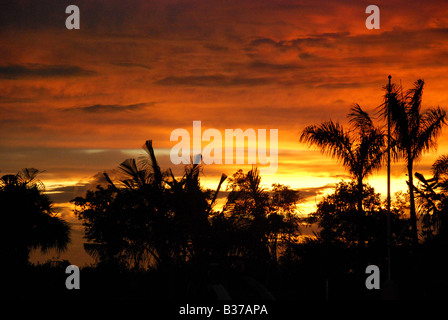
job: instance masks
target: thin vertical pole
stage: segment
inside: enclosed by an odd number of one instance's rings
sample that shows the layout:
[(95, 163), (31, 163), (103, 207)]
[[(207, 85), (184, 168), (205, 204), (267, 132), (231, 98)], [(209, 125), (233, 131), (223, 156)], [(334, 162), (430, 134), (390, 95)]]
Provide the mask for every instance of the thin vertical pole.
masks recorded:
[(387, 141), (388, 139), (387, 152), (387, 279), (391, 281), (391, 196), (390, 191), (391, 183), (390, 179), (391, 171), (391, 152), (390, 148), (391, 144), (391, 127), (390, 110), (390, 106), (391, 84), (391, 74), (388, 77), (389, 82), (388, 83), (387, 111), (387, 116), (388, 136)]

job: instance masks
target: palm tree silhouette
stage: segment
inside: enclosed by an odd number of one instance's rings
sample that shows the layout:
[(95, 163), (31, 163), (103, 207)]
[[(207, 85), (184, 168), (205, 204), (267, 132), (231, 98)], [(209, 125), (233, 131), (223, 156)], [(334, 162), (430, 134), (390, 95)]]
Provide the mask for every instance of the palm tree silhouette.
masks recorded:
[[(100, 189), (93, 193), (88, 193), (85, 199), (79, 197), (73, 200), (82, 209), (76, 212), (85, 225), (87, 238), (90, 242), (84, 245), (88, 253), (106, 263), (115, 262), (137, 268), (143, 268), (154, 260), (158, 268), (170, 267), (177, 262), (184, 262), (188, 259), (199, 262), (204, 261), (210, 250), (209, 240), (211, 233), (209, 221), (221, 187), (227, 176), (222, 175), (216, 191), (205, 190), (201, 187), (199, 178), (201, 166), (196, 164), (186, 167), (183, 176), (176, 178), (171, 170), (162, 171), (157, 161), (151, 140), (147, 140), (143, 148), (147, 154), (138, 160), (128, 159), (120, 164), (119, 168), (124, 175), (118, 183), (113, 182), (106, 172), (104, 175), (109, 184), (108, 189)], [(115, 233), (103, 229), (104, 221), (113, 224)], [(95, 210), (96, 203), (108, 202), (103, 210)]]
[(423, 80), (419, 79), (414, 84), (414, 88), (407, 91), (404, 95), (401, 89), (394, 85), (392, 87), (390, 93), (386, 93), (386, 100), (388, 103), (383, 104), (383, 113), (385, 118), (389, 112), (393, 129), (392, 136), (399, 154), (405, 159), (407, 171), (409, 179), (407, 182), (409, 188), (410, 200), (410, 219), (413, 236), (413, 244), (418, 245), (418, 234), (413, 181), (413, 166), (415, 161), (419, 160), (423, 153), (429, 151), (437, 146), (437, 137), (440, 135), (442, 127), (446, 124), (446, 112), (439, 107), (435, 108), (431, 108), (421, 112), (422, 97), (424, 84)]
[(424, 175), (418, 172), (415, 173), (415, 177), (419, 180), (419, 185), (415, 189), (417, 197), (420, 201), (420, 211), (423, 215), (422, 223), (423, 225), (423, 234), (427, 240), (433, 237), (435, 231), (437, 235), (446, 237), (448, 228), (448, 154), (439, 156), (432, 166), (432, 177), (427, 179)]
[[(90, 242), (84, 244), (86, 251), (94, 257), (99, 257), (101, 262), (133, 265), (135, 269), (143, 268), (153, 259), (157, 265), (170, 265), (175, 251), (173, 244), (165, 240), (171, 238), (174, 230), (170, 227), (172, 223), (172, 218), (170, 212), (166, 178), (169, 172), (163, 172), (157, 161), (151, 139), (147, 140), (143, 146), (143, 150), (148, 154), (139, 158), (139, 162), (133, 158), (127, 159), (120, 164), (119, 168), (123, 176), (119, 183), (114, 182), (105, 171), (104, 175), (109, 185), (107, 190), (100, 189), (95, 193), (110, 199), (111, 205), (106, 206), (105, 210), (107, 214), (105, 219), (115, 225), (116, 233), (110, 233), (103, 229), (97, 219), (102, 213), (89, 214), (90, 210), (82, 210), (77, 213), (80, 219), (85, 221), (87, 228), (87, 238)], [(90, 201), (79, 197), (72, 201), (81, 205)], [(97, 201), (92, 197), (90, 206)], [(148, 232), (151, 228), (152, 232)]]
[(373, 171), (381, 167), (386, 149), (385, 136), (382, 130), (374, 126), (370, 117), (357, 103), (352, 109), (348, 116), (352, 127), (350, 130), (344, 130), (343, 126), (330, 120), (317, 125), (310, 125), (304, 129), (300, 138), (300, 142), (304, 142), (319, 147), (323, 153), (339, 160), (342, 164), (349, 172), (357, 183), (358, 194), (357, 205), (358, 212), (362, 212), (363, 192), (363, 179), (370, 175)]
[(2, 208), (2, 215), (1, 222), (3, 226), (1, 234), (2, 239), (1, 243), (2, 249), (2, 253), (12, 260), (8, 262), (12, 265), (21, 266), (28, 264), (30, 250), (39, 248), (44, 252), (49, 249), (55, 248), (59, 251), (65, 250), (70, 240), (70, 226), (66, 221), (59, 217), (55, 216), (55, 211), (52, 203), (48, 196), (43, 193), (44, 189), (43, 184), (36, 178), (39, 172), (36, 168), (24, 169), (15, 175), (5, 175), (0, 178), (0, 201)]

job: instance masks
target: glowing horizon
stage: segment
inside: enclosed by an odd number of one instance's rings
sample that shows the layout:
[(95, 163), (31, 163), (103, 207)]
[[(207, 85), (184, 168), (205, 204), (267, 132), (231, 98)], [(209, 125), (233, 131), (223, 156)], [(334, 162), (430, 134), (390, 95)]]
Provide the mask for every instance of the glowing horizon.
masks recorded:
[[(112, 0), (105, 2), (83, 0), (77, 1), (81, 14), (80, 30), (67, 30), (65, 9), (68, 4), (63, 1), (38, 1), (21, 0), (8, 3), (0, 13), (0, 40), (0, 168), (1, 174), (15, 173), (28, 166), (44, 171), (40, 176), (55, 203), (61, 205), (95, 185), (103, 171), (114, 172), (123, 160), (144, 154), (140, 147), (151, 138), (161, 169), (174, 168), (176, 174), (181, 174), (183, 166), (172, 166), (168, 152), (175, 144), (170, 138), (171, 131), (182, 127), (191, 133), (193, 121), (201, 120), (203, 129), (216, 128), (223, 135), (226, 129), (278, 129), (278, 168), (275, 174), (262, 176), (262, 183), (268, 188), (275, 182), (299, 189), (323, 190), (342, 179), (350, 179), (346, 171), (338, 162), (298, 141), (304, 127), (331, 119), (347, 126), (347, 115), (354, 104), (358, 104), (373, 117), (376, 124), (385, 124), (378, 118), (377, 107), (382, 104), (388, 75), (392, 75), (392, 82), (408, 90), (418, 78), (425, 79), (422, 108), (439, 106), (448, 109), (448, 76), (446, 63), (448, 56), (448, 3), (435, 0), (411, 3), (403, 0), (379, 4), (381, 12), (381, 29), (368, 30), (365, 25), (367, 4), (356, 0), (336, 1), (263, 1), (253, 0), (220, 2), (201, 0), (190, 3), (181, 0), (159, 1), (133, 1), (131, 6), (125, 1)], [(205, 187), (215, 189), (222, 172), (230, 176), (238, 169), (250, 170), (251, 164), (205, 165), (201, 181)], [(425, 154), (415, 166), (414, 170), (430, 176), (430, 167), (438, 155), (448, 153), (448, 132), (446, 127), (438, 141), (438, 151)], [(395, 162), (392, 171), (392, 192), (406, 189), (404, 164)], [(364, 180), (384, 195), (386, 186), (385, 170), (383, 169)], [(308, 212), (312, 211), (319, 197), (311, 197), (303, 204)]]

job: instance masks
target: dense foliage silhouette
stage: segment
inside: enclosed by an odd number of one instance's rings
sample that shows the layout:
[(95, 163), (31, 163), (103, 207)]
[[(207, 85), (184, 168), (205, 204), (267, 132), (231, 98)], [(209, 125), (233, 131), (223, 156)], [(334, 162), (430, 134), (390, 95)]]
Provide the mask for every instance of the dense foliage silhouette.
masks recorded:
[[(317, 223), (320, 229), (316, 237), (323, 242), (328, 244), (339, 243), (347, 247), (362, 247), (375, 248), (382, 251), (386, 246), (386, 217), (387, 213), (385, 203), (381, 202), (380, 194), (375, 192), (371, 186), (363, 184), (363, 211), (357, 210), (358, 188), (354, 181), (348, 182), (341, 181), (335, 188), (334, 193), (324, 197), (322, 201), (317, 204), (317, 211), (311, 214), (308, 219), (310, 223)], [(404, 213), (405, 208), (405, 204), (399, 196), (391, 210), (392, 232), (392, 241), (395, 246), (406, 246), (410, 245), (411, 234), (409, 228), (409, 222)]]
[(419, 212), (423, 215), (422, 222), (423, 229), (422, 231), (423, 235), (426, 240), (437, 238), (448, 240), (448, 159), (448, 155), (442, 155), (435, 161), (432, 167), (432, 177), (427, 179), (420, 173), (416, 172), (415, 175), (419, 181), (419, 185), (415, 189), (417, 193), (417, 197), (419, 204)]
[(279, 184), (274, 185), (272, 190), (265, 190), (260, 186), (261, 178), (257, 169), (253, 168), (246, 174), (240, 170), (229, 179), (227, 200), (221, 210), (214, 210), (220, 189), (227, 177), (223, 175), (216, 190), (205, 190), (201, 187), (199, 177), (201, 166), (197, 165), (186, 166), (183, 177), (176, 179), (170, 170), (162, 172), (157, 164), (151, 141), (144, 144), (149, 157), (138, 162), (134, 159), (125, 160), (120, 166), (125, 176), (117, 185), (108, 176), (109, 186), (105, 188), (98, 186), (97, 190), (87, 192), (86, 196), (73, 199), (76, 206), (75, 214), (81, 219), (86, 229), (86, 250), (102, 264), (112, 265), (122, 268), (150, 269), (169, 268), (183, 264), (204, 265), (215, 262), (226, 263), (228, 266), (239, 263), (243, 260), (255, 263), (269, 261), (276, 263), (280, 252), (287, 252), (288, 246), (299, 233), (299, 219), (294, 213), (298, 195), (296, 191)]
[(318, 125), (311, 125), (305, 128), (301, 134), (300, 141), (319, 147), (324, 154), (327, 154), (341, 162), (343, 165), (357, 182), (358, 191), (357, 204), (357, 210), (362, 211), (363, 195), (363, 180), (370, 175), (376, 170), (380, 168), (384, 161), (384, 157), (386, 149), (385, 136), (383, 132), (380, 128), (375, 127), (371, 118), (359, 105), (355, 105), (352, 109), (348, 116), (351, 124), (351, 128), (347, 130), (341, 125), (330, 120)]
[(410, 219), (413, 236), (413, 242), (416, 247), (418, 240), (418, 234), (413, 177), (414, 174), (413, 169), (414, 163), (420, 159), (423, 154), (437, 146), (437, 139), (440, 134), (443, 127), (446, 123), (446, 111), (439, 107), (435, 108), (430, 108), (424, 111), (421, 110), (424, 81), (420, 79), (414, 83), (414, 88), (410, 89), (405, 92), (399, 87), (393, 84), (385, 95), (385, 102), (382, 107), (384, 118), (389, 112), (392, 125), (392, 136), (397, 154), (403, 158), (405, 162), (409, 180), (407, 182), (409, 188), (410, 202)]
[(38, 180), (37, 176), (39, 172), (37, 169), (27, 168), (14, 175), (5, 175), (0, 178), (0, 202), (2, 210), (2, 214), (1, 223), (3, 227), (1, 233), (1, 252), (6, 257), (10, 267), (22, 267), (28, 264), (30, 251), (33, 249), (39, 249), (45, 251), (51, 248), (55, 248), (61, 251), (66, 249), (70, 239), (70, 226), (66, 221), (57, 216), (52, 202), (44, 192), (43, 184)]
[[(96, 261), (95, 265), (82, 267), (82, 289), (70, 291), (64, 287), (65, 268), (71, 262), (54, 260), (38, 265), (29, 264), (30, 249), (66, 249), (70, 239), (70, 225), (58, 216), (42, 183), (37, 179), (38, 169), (25, 169), (14, 175), (4, 175), (0, 180), (0, 205), (2, 209), (1, 249), (6, 261), (7, 291), (19, 297), (44, 297), (50, 295), (62, 298), (228, 299), (377, 299), (382, 297), (407, 298), (448, 298), (445, 289), (448, 283), (444, 274), (448, 265), (444, 255), (448, 247), (448, 155), (440, 156), (433, 165), (430, 179), (419, 173), (415, 173), (418, 183), (414, 186), (413, 165), (428, 150), (435, 147), (442, 128), (446, 121), (446, 112), (439, 107), (420, 112), (424, 81), (418, 80), (412, 89), (404, 93), (395, 85), (388, 87), (382, 107), (383, 115), (390, 113), (392, 122), (392, 151), (396, 160), (404, 159), (408, 175), (409, 194), (397, 193), (391, 209), (391, 261), (387, 256), (386, 206), (381, 197), (365, 180), (384, 164), (386, 136), (382, 128), (375, 125), (369, 115), (356, 104), (351, 110), (349, 130), (332, 120), (304, 128), (300, 140), (316, 147), (341, 162), (351, 175), (352, 181), (342, 181), (335, 185), (334, 192), (324, 196), (313, 213), (305, 217), (300, 215), (301, 193), (285, 185), (274, 184), (269, 188), (263, 187), (258, 169), (254, 167), (247, 172), (239, 170), (229, 177), (223, 174), (214, 190), (204, 188), (200, 181), (202, 166), (195, 164), (186, 166), (181, 175), (175, 176), (171, 169), (161, 170), (151, 140), (144, 143), (145, 156), (139, 159), (127, 159), (119, 165), (121, 178), (113, 179), (105, 172), (106, 185), (101, 185), (72, 200), (75, 213), (85, 229), (85, 249)], [(381, 291), (370, 291), (365, 288), (366, 266), (374, 264), (385, 270), (387, 262), (391, 262), (393, 282), (382, 282)], [(422, 241), (418, 241), (416, 198), (421, 219)]]

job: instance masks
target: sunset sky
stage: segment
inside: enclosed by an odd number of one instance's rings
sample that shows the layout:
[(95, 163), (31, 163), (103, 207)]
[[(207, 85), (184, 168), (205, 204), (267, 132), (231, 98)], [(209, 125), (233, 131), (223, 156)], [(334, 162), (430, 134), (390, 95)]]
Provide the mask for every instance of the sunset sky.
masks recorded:
[[(202, 129), (215, 128), (224, 134), (225, 129), (278, 129), (278, 169), (276, 174), (263, 176), (266, 187), (277, 181), (303, 191), (305, 212), (312, 210), (323, 191), (342, 179), (350, 179), (343, 167), (317, 150), (298, 142), (301, 131), (308, 125), (331, 119), (346, 124), (350, 107), (356, 102), (373, 116), (375, 108), (381, 104), (388, 75), (392, 74), (392, 81), (408, 90), (419, 77), (425, 80), (423, 107), (448, 107), (448, 1), (314, 1), (249, 0), (227, 1), (175, 1), (169, 0), (147, 1), (0, 1), (0, 174), (15, 173), (26, 166), (45, 171), (40, 177), (65, 218), (79, 224), (67, 207), (69, 200), (95, 186), (104, 169), (111, 172), (126, 158), (141, 156), (145, 140), (151, 139), (162, 168), (172, 167), (168, 152), (177, 143), (170, 141), (170, 133), (178, 127), (192, 132), (193, 120), (202, 121)], [(202, 181), (208, 187), (214, 188), (221, 173), (232, 174), (239, 168), (247, 169), (251, 166), (223, 165), (204, 166)], [(444, 129), (437, 152), (425, 154), (415, 169), (425, 174), (438, 154), (448, 153), (448, 129)], [(80, 8), (80, 30), (67, 30), (65, 8), (72, 3)], [(380, 8), (380, 30), (367, 30), (365, 8), (372, 3)], [(399, 163), (393, 165), (393, 191), (406, 189), (404, 166)], [(383, 193), (387, 185), (383, 170), (366, 181)], [(73, 262), (80, 261), (82, 254), (72, 252)], [(75, 237), (79, 240), (82, 234), (78, 227)]]

